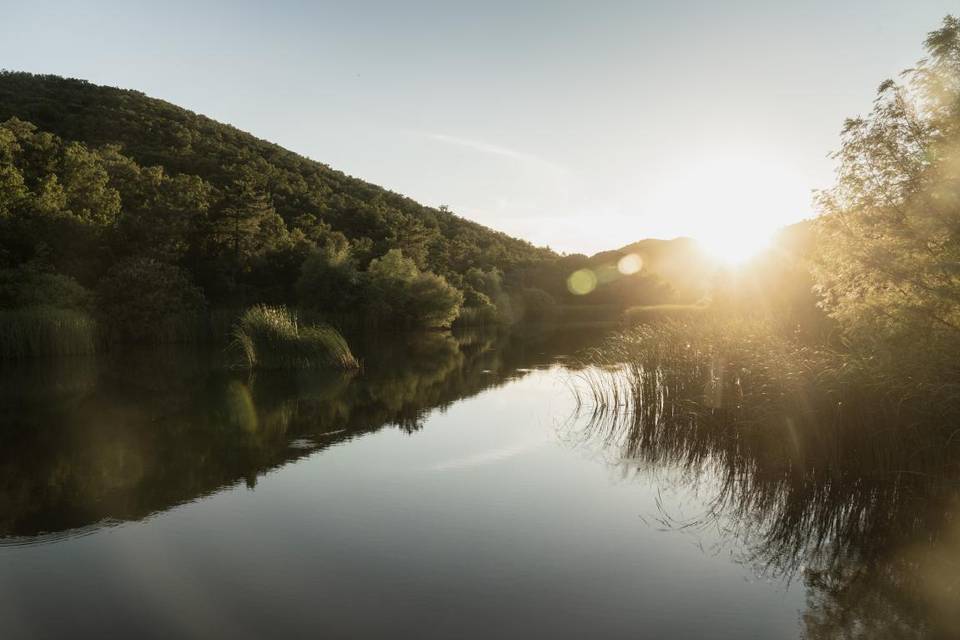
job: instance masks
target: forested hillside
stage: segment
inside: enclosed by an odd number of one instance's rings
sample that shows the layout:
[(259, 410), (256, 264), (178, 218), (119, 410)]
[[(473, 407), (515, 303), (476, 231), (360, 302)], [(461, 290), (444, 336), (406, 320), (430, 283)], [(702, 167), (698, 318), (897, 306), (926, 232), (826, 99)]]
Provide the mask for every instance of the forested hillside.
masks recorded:
[[(4, 71), (0, 78), (0, 122), (15, 118), (35, 126), (33, 133), (52, 134), (57, 140), (42, 135), (44, 144), (52, 155), (64, 155), (51, 147), (80, 141), (85, 147), (87, 164), (107, 172), (101, 185), (108, 202), (69, 203), (86, 207), (104, 223), (123, 222), (123, 242), (139, 241), (139, 246), (124, 245), (140, 255), (152, 251), (145, 227), (169, 226), (170, 208), (189, 209), (205, 218), (207, 229), (185, 229), (181, 240), (187, 251), (212, 242), (218, 226), (233, 225), (233, 238), (221, 238), (230, 256), (217, 256), (219, 265), (205, 265), (203, 285), (213, 285), (213, 297), (232, 293), (226, 289), (270, 278), (254, 260), (257, 254), (325, 239), (332, 232), (341, 232), (351, 240), (360, 261), (368, 261), (392, 248), (400, 249), (419, 266), (450, 278), (472, 267), (504, 269), (550, 256), (550, 252), (443, 211), (436, 210), (342, 173), (218, 122), (134, 91), (97, 86), (84, 81)], [(149, 185), (167, 191), (175, 182), (181, 199), (174, 207), (156, 194), (143, 193)], [(7, 126), (23, 142), (28, 125)], [(46, 166), (33, 168), (60, 176), (50, 157)], [(241, 265), (225, 264), (238, 257), (233, 245), (239, 245)]]
[(555, 313), (557, 303), (658, 302), (671, 292), (649, 272), (627, 274), (632, 284), (626, 298), (604, 287), (579, 296), (568, 287), (569, 274), (594, 262), (581, 256), (561, 256), (439, 209), (428, 207), (223, 124), (138, 92), (94, 85), (87, 81), (4, 71), (0, 79), (0, 309), (41, 308), (94, 314), (116, 340), (176, 340), (192, 332), (193, 319), (215, 309), (239, 309), (256, 303), (285, 304), (314, 311), (331, 321), (414, 326), (447, 326), (458, 317), (463, 322), (503, 322), (525, 317), (539, 319)]

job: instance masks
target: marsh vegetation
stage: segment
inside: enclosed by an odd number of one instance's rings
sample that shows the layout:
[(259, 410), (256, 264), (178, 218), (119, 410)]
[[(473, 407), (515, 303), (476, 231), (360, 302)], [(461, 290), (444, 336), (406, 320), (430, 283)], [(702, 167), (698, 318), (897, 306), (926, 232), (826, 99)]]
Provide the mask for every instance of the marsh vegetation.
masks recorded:
[(260, 304), (245, 311), (233, 329), (234, 348), (240, 353), (247, 368), (280, 369), (314, 368), (321, 367), (339, 370), (357, 369), (359, 365), (344, 337), (334, 328), (323, 325), (302, 325), (296, 315), (283, 307), (270, 307)]
[(667, 321), (631, 329), (582, 357), (594, 366), (575, 375), (581, 420), (572, 422), (570, 438), (606, 448), (612, 461), (627, 475), (676, 470), (679, 485), (695, 489), (706, 501), (700, 512), (684, 514), (666, 498), (657, 516), (660, 527), (689, 533), (718, 529), (743, 544), (738, 553), (740, 560), (765, 574), (803, 582), (811, 591), (811, 606), (805, 617), (809, 637), (842, 637), (866, 628), (872, 637), (948, 637), (960, 631), (956, 588), (943, 562), (958, 550), (957, 486), (960, 481), (960, 441), (955, 437), (959, 406), (955, 389), (893, 388), (871, 368), (850, 367), (848, 355), (807, 347), (781, 338), (768, 323), (751, 319), (711, 318), (685, 322)]

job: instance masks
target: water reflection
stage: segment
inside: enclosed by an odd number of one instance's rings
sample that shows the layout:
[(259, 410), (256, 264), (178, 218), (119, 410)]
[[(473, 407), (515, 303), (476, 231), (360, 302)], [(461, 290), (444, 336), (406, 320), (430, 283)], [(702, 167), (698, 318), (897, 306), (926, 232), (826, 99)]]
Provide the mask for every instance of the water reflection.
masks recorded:
[[(808, 638), (957, 637), (960, 633), (960, 439), (935, 439), (911, 407), (894, 414), (876, 412), (866, 398), (823, 398), (803, 389), (766, 389), (774, 403), (753, 402), (740, 370), (718, 356), (696, 369), (646, 362), (608, 389), (607, 410), (570, 423), (568, 434), (611, 456), (625, 473), (661, 483), (665, 477), (710, 496), (705, 511), (682, 517), (666, 492), (660, 516), (667, 525), (688, 532), (721, 529), (739, 561), (806, 587), (803, 628)], [(430, 416), (460, 400), (519, 378), (597, 341), (599, 333), (576, 331), (544, 335), (436, 334), (401, 340), (370, 337), (358, 346), (366, 364), (360, 373), (344, 376), (308, 372), (247, 376), (221, 366), (219, 354), (173, 350), (97, 359), (64, 359), (0, 372), (0, 546), (37, 544), (90, 533), (119, 522), (137, 520), (238, 484), (254, 487), (270, 470), (385, 427), (416, 434)], [(572, 619), (552, 612), (561, 601), (587, 625), (606, 602), (619, 630), (663, 608), (654, 593), (691, 586), (673, 575), (676, 559), (622, 520), (635, 521), (632, 501), (623, 509), (606, 482), (576, 491), (590, 476), (560, 455), (515, 456), (526, 440), (479, 439), (491, 429), (429, 429), (416, 439), (447, 438), (459, 444), (438, 461), (392, 442), (375, 463), (406, 455), (402, 468), (480, 472), (456, 476), (471, 487), (440, 486), (435, 477), (389, 478), (398, 485), (388, 499), (369, 499), (391, 489), (377, 485), (366, 495), (344, 491), (345, 507), (330, 499), (325, 504), (352, 526), (326, 528), (324, 544), (335, 545), (308, 571), (310, 579), (352, 548), (356, 561), (343, 565), (328, 593), (362, 593), (375, 584), (414, 584), (410, 592), (468, 609), (472, 601), (454, 596), (453, 587), (511, 602), (514, 617), (564, 629)], [(693, 599), (650, 629), (674, 629), (694, 611), (738, 607), (759, 619), (763, 611), (715, 577), (703, 602)], [(484, 427), (500, 403), (514, 402), (499, 419), (510, 426), (551, 409), (524, 405), (505, 388), (490, 398), (477, 420)], [(450, 560), (479, 545), (486, 552), (451, 577), (436, 568), (434, 548), (421, 543), (427, 532)], [(24, 557), (11, 585), (33, 571), (27, 552), (67, 550), (71, 576), (84, 552), (68, 544), (10, 550), (9, 558)], [(225, 537), (255, 560), (265, 527), (246, 536), (242, 526)], [(523, 567), (513, 592), (491, 568), (527, 563), (537, 568)], [(547, 486), (497, 508), (516, 486), (537, 481)], [(257, 575), (277, 589), (291, 579), (280, 570)], [(53, 609), (79, 596), (68, 581)], [(211, 575), (232, 586), (237, 568)], [(735, 638), (739, 621), (726, 620), (722, 633)], [(572, 600), (537, 597), (569, 588)], [(356, 591), (345, 590), (344, 576), (357, 572)], [(364, 480), (332, 469), (327, 479)], [(610, 374), (592, 367), (577, 374), (590, 378)], [(360, 612), (346, 608), (341, 617), (353, 624)], [(458, 524), (458, 517), (478, 531), (472, 537)], [(247, 524), (269, 521), (266, 515), (238, 520)], [(95, 548), (112, 558), (111, 540)], [(488, 464), (507, 459), (516, 463), (497, 469)], [(337, 451), (359, 450), (377, 437)], [(48, 592), (40, 578), (30, 594)], [(199, 549), (209, 541), (193, 529)], [(327, 468), (337, 457), (329, 454), (318, 467)], [(294, 553), (285, 571), (303, 561)], [(317, 530), (300, 522), (303, 537)], [(351, 545), (360, 531), (372, 537)], [(393, 539), (394, 556), (381, 551)], [(605, 544), (616, 560), (607, 565)], [(487, 617), (479, 606), (474, 621)]]
[[(589, 370), (578, 378), (587, 419), (571, 423), (571, 436), (606, 449), (625, 474), (649, 477), (670, 469), (684, 489), (709, 495), (704, 512), (679, 518), (665, 499), (660, 524), (686, 532), (719, 528), (739, 551), (741, 561), (787, 580), (802, 579), (807, 589), (808, 607), (802, 618), (806, 638), (913, 638), (960, 637), (960, 442), (922, 407), (903, 407), (893, 411), (865, 394), (851, 392), (842, 398), (825, 396), (812, 389), (780, 384), (762, 372), (748, 372), (722, 356), (698, 366), (686, 359), (666, 357), (624, 366)], [(744, 382), (748, 377), (761, 388), (762, 402)]]
[(527, 336), (472, 333), (455, 336), (439, 333), (409, 337), (403, 340), (369, 337), (362, 346), (365, 370), (357, 375), (334, 375), (312, 372), (258, 374), (252, 377), (226, 368), (222, 354), (173, 349), (128, 354), (122, 357), (61, 359), (0, 370), (0, 539), (0, 544), (29, 544), (87, 532), (121, 521), (136, 520), (240, 482), (253, 488), (259, 475), (310, 453), (388, 426), (416, 432), (429, 412), (525, 374), (523, 370), (549, 364), (557, 353), (570, 353), (596, 337), (596, 332), (554, 332)]

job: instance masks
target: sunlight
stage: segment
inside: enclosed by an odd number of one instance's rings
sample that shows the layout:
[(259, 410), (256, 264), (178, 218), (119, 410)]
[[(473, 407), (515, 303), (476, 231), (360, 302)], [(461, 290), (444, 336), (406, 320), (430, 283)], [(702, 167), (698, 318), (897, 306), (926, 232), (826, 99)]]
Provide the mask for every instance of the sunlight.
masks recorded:
[(776, 148), (745, 146), (735, 150), (723, 147), (722, 141), (717, 141), (713, 151), (706, 149), (684, 164), (669, 165), (664, 168), (665, 174), (654, 197), (654, 210), (672, 220), (678, 229), (687, 229), (686, 235), (694, 238), (708, 255), (726, 264), (740, 264), (746, 262), (767, 247), (777, 229), (806, 213), (795, 211), (797, 202), (809, 201), (809, 192), (806, 180), (778, 157)]
[(770, 246), (773, 234), (772, 230), (761, 228), (757, 229), (742, 228), (733, 229), (726, 233), (714, 231), (708, 234), (698, 235), (694, 238), (703, 251), (712, 258), (727, 265), (736, 265), (745, 263)]

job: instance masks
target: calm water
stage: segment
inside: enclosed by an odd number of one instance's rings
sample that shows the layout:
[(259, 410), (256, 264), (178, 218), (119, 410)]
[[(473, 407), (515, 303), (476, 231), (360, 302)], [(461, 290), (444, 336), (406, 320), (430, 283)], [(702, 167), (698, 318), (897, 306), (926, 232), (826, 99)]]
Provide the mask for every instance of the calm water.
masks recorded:
[[(74, 359), (0, 372), (0, 637), (330, 637), (487, 638), (491, 637), (746, 638), (835, 637), (841, 629), (868, 637), (933, 637), (923, 624), (935, 614), (949, 622), (957, 574), (948, 572), (926, 600), (908, 565), (885, 568), (888, 583), (873, 576), (858, 582), (866, 550), (847, 552), (842, 530), (832, 533), (845, 555), (821, 571), (773, 555), (760, 512), (752, 529), (740, 518), (717, 509), (716, 491), (724, 485), (722, 455), (695, 474), (674, 456), (636, 456), (629, 445), (633, 431), (603, 433), (576, 412), (569, 356), (599, 339), (597, 332), (569, 331), (529, 338), (434, 335), (389, 345), (367, 345), (364, 373), (345, 378), (312, 374), (243, 376), (219, 367), (216, 355), (172, 351), (96, 360)], [(960, 560), (960, 535), (936, 537), (938, 567)], [(792, 534), (802, 541), (806, 532), (801, 518)]]

